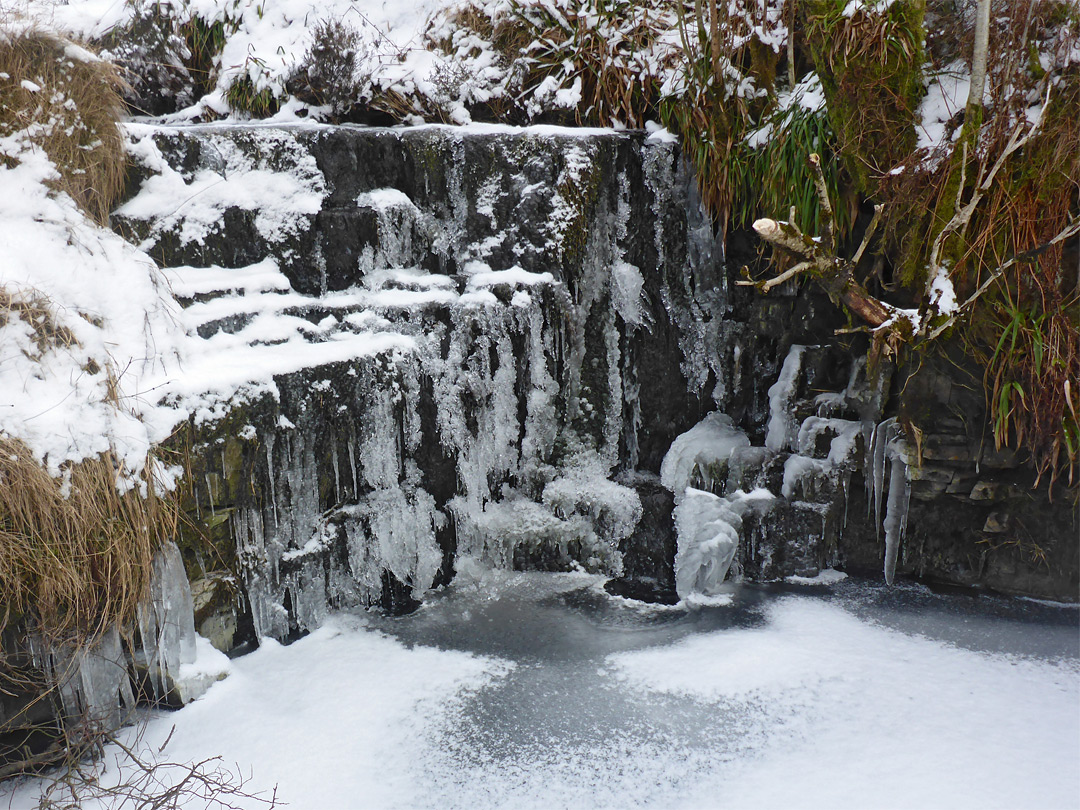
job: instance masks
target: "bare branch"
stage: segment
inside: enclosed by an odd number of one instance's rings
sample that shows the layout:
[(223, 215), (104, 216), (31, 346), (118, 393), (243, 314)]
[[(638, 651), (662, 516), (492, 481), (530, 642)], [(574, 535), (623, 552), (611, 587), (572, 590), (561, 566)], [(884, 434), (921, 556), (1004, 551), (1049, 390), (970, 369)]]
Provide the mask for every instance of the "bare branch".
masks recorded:
[(851, 261), (852, 265), (858, 265), (865, 251), (869, 245), (881, 221), (884, 207), (879, 204), (874, 206), (874, 214), (870, 224), (865, 233), (862, 241)]
[(837, 231), (835, 213), (830, 200), (827, 186), (821, 165), (820, 156), (816, 153), (811, 153), (808, 158), (812, 171), (814, 182), (825, 223), (822, 240), (827, 251), (835, 252), (835, 239)]
[(777, 276), (770, 279), (758, 282), (750, 280), (742, 280), (735, 282), (739, 286), (752, 286), (757, 288), (759, 292), (767, 294), (773, 288), (778, 286), (802, 273), (809, 271), (816, 267), (815, 263), (803, 261)]

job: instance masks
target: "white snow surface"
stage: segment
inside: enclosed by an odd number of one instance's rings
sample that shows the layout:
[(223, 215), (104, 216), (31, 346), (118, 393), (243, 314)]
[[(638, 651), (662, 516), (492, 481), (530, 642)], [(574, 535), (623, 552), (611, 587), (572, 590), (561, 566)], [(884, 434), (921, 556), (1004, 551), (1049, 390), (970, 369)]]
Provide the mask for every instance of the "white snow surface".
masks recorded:
[[(883, 808), (1077, 808), (1080, 779), (1080, 674), (1074, 662), (1053, 663), (970, 651), (866, 623), (835, 604), (787, 597), (769, 606), (764, 629), (736, 629), (693, 636), (669, 646), (612, 655), (607, 660), (621, 682), (647, 696), (660, 692), (717, 704), (731, 711), (761, 712), (784, 729), (778, 738), (726, 771), (721, 795), (709, 797), (705, 791), (681, 797), (669, 807), (810, 808)], [(1044, 762), (1046, 778), (1029, 779), (1021, 762)]]
[[(233, 673), (180, 712), (151, 716), (142, 744), (156, 748), (177, 727), (163, 757), (181, 763), (221, 754), (224, 765), (252, 774), (251, 789), (270, 790), (276, 783), (278, 799), (303, 810), (465, 810), (581, 808), (592, 810), (763, 808), (954, 808), (1028, 810), (1076, 807), (1080, 765), (1080, 669), (1076, 657), (978, 651), (889, 625), (911, 607), (861, 618), (846, 581), (834, 584), (831, 598), (777, 594), (741, 607), (738, 590), (727, 605), (690, 613), (667, 607), (644, 609), (604, 595), (598, 577), (466, 570), (459, 583), (414, 615), (398, 619), (342, 616), (287, 648), (268, 641), (258, 652), (232, 661)], [(950, 622), (992, 642), (1002, 632), (1030, 638), (1042, 635), (1046, 626), (958, 614)], [(35, 807), (34, 782), (0, 786), (0, 806), (24, 810)], [(595, 613), (572, 607), (571, 591), (601, 602)], [(916, 595), (916, 603), (940, 619), (940, 599)]]
[[(186, 337), (178, 321), (178, 308), (153, 261), (117, 235), (90, 222), (69, 197), (51, 192), (43, 184), (55, 176), (55, 169), (40, 150), (33, 149), (19, 134), (0, 140), (0, 153), (17, 161), (13, 167), (0, 165), (0, 287), (23, 303), (43, 302), (57, 326), (67, 330), (71, 339), (52, 341), (41, 352), (34, 344), (32, 329), (24, 316), (10, 315), (0, 327), (0, 433), (23, 440), (55, 476), (65, 462), (77, 462), (113, 449), (123, 464), (121, 475), (137, 475), (144, 467), (150, 447), (167, 436), (173, 425), (154, 417), (153, 381), (175, 367)], [(116, 375), (120, 403), (115, 407), (109, 400), (110, 374)], [(158, 478), (167, 477), (165, 470), (157, 470)]]
[[(414, 751), (423, 747), (432, 728), (453, 711), (461, 697), (508, 673), (514, 665), (496, 659), (420, 646), (409, 647), (381, 633), (363, 628), (363, 620), (340, 615), (288, 648), (267, 639), (257, 651), (232, 662), (230, 677), (212, 686), (205, 696), (178, 713), (153, 715), (143, 730), (142, 747), (155, 750), (172, 734), (164, 757), (171, 762), (203, 760), (210, 750), (226, 763), (247, 763), (253, 775), (248, 787), (267, 796), (277, 783), (278, 798), (297, 808), (415, 808), (426, 785), (411, 772)], [(11, 808), (37, 806), (20, 802), (34, 791), (14, 795)], [(109, 767), (102, 781), (116, 780), (126, 769)], [(131, 745), (138, 732), (129, 728), (124, 741)], [(265, 806), (240, 802), (240, 808)]]
[(959, 308), (954, 287), (946, 269), (940, 266), (931, 282), (930, 291), (930, 303), (941, 315), (950, 315), (956, 312)]

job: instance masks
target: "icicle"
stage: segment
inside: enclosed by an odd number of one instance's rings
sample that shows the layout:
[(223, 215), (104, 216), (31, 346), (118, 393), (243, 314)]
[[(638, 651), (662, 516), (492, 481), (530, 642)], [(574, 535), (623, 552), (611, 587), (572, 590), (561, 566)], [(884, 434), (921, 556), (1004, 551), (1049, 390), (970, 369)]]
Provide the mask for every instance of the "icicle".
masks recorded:
[(352, 477), (354, 497), (358, 496), (360, 491), (359, 486), (359, 479), (357, 469), (356, 438), (352, 429), (350, 429), (350, 436), (348, 444), (348, 450)]
[(174, 542), (169, 542), (162, 546), (153, 560), (153, 572), (148, 599), (136, 609), (142, 647), (142, 658), (157, 696), (163, 699), (180, 679), (181, 666), (194, 662), (196, 642), (191, 592), (180, 553)]
[(206, 486), (211, 510), (211, 515), (215, 515), (216, 513), (213, 491), (211, 484), (209, 473), (204, 475), (204, 482)]
[(872, 485), (873, 497), (874, 519), (878, 540), (880, 541), (881, 514), (882, 498), (884, 484), (887, 438), (888, 429), (895, 423), (895, 417), (878, 424), (873, 432), (871, 454), (870, 452), (871, 465), (867, 480), (868, 489)]
[(337, 443), (334, 439), (331, 444), (331, 460), (334, 476), (334, 483), (335, 503), (342, 503), (340, 481), (340, 474)]
[(906, 529), (908, 511), (910, 500), (910, 485), (907, 479), (907, 466), (899, 452), (891, 452), (889, 457), (890, 465), (890, 479), (888, 500), (884, 524), (886, 549), (885, 553), (884, 574), (887, 585), (893, 585), (900, 548)]
[(267, 478), (269, 485), (271, 498), (272, 510), (275, 526), (280, 524), (276, 487), (276, 483), (277, 469), (274, 462), (274, 456), (275, 434), (271, 432), (266, 435)]

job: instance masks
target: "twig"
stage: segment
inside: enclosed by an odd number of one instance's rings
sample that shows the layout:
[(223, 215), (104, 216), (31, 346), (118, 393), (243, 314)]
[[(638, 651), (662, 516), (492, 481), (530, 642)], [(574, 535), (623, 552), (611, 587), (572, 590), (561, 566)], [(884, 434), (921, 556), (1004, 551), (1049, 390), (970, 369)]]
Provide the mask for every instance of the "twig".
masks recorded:
[(811, 262), (804, 261), (797, 264), (788, 270), (773, 278), (759, 282), (748, 280), (740, 280), (735, 283), (739, 286), (754, 286), (762, 293), (766, 293), (773, 288), (780, 285), (794, 277), (802, 273), (813, 269), (816, 265)]

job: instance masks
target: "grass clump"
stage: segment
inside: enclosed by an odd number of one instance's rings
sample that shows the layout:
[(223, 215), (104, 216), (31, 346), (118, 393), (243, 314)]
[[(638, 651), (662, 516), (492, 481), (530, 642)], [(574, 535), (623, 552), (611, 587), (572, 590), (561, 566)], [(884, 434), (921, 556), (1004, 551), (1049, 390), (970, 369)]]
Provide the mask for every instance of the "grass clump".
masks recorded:
[(286, 90), (300, 100), (313, 106), (329, 108), (331, 120), (346, 120), (351, 110), (360, 101), (361, 89), (357, 80), (358, 56), (362, 38), (357, 30), (343, 21), (329, 18), (318, 22), (312, 32), (312, 43), (297, 69), (286, 83)]
[(178, 513), (171, 499), (158, 497), (150, 485), (142, 495), (136, 488), (122, 493), (117, 484), (117, 459), (109, 453), (66, 467), (61, 478), (52, 477), (22, 442), (0, 435), (0, 600), (5, 606), (1, 629), (16, 620), (29, 620), (36, 632), (55, 643), (80, 644), (94, 638), (113, 624), (132, 620), (137, 604), (145, 598), (155, 552), (165, 538), (173, 537)]
[(864, 193), (872, 189), (875, 179), (889, 171), (911, 152), (916, 142), (916, 113), (923, 94), (924, 28), (925, 0), (897, 0), (878, 9), (862, 7), (847, 15), (848, 0), (813, 0), (805, 6), (805, 30), (811, 56), (824, 87), (830, 119), (837, 138), (839, 156), (856, 192)]
[(269, 87), (258, 87), (255, 82), (247, 72), (239, 76), (230, 84), (225, 93), (225, 100), (232, 111), (246, 114), (254, 118), (263, 118), (275, 114), (279, 108), (280, 104), (278, 99)]
[(52, 182), (56, 189), (68, 193), (92, 219), (104, 225), (125, 184), (126, 162), (122, 138), (116, 123), (124, 108), (120, 92), (122, 84), (116, 69), (70, 41), (29, 26), (10, 24), (0, 26), (0, 138), (23, 133), (34, 147), (42, 149), (57, 168), (60, 176)]

